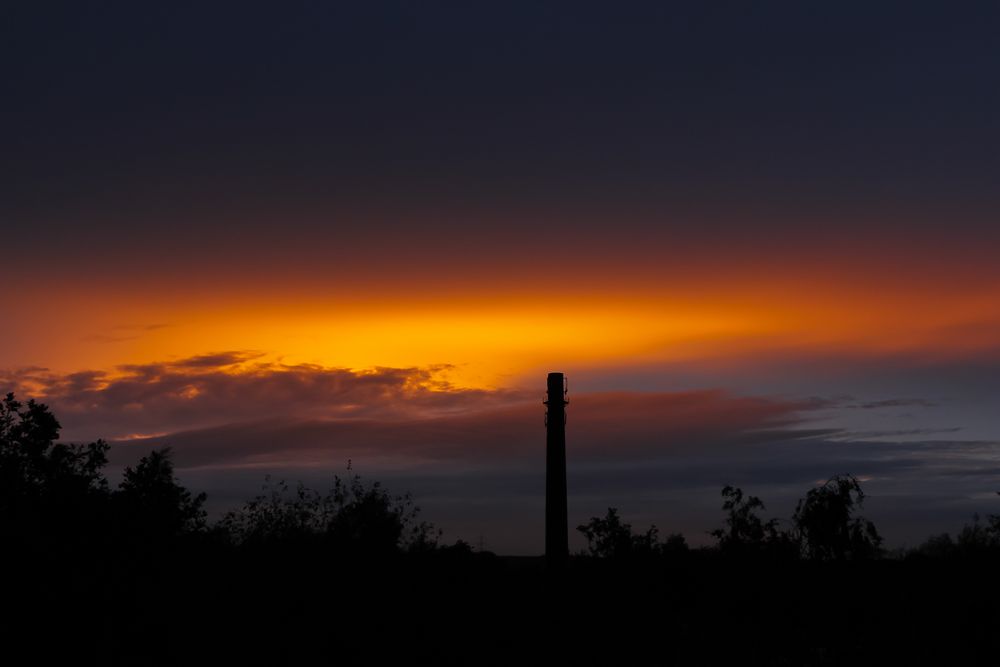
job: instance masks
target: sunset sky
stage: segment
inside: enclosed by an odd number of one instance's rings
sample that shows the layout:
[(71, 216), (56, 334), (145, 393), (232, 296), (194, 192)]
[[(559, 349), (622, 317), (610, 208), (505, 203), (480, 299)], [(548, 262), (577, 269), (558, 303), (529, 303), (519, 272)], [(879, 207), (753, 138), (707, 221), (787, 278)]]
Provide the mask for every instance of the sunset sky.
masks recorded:
[(1000, 513), (1000, 186), (1000, 7), (994, 3), (848, 2), (451, 3), (437, 2), (41, 3), (7, 9), (0, 33), (3, 79), (0, 217), (4, 303), (0, 333), (0, 390), (49, 402), (70, 440), (109, 439), (114, 470), (158, 446), (173, 446), (181, 478), (220, 512), (255, 493), (266, 474), (323, 486), (347, 465), (400, 491), (408, 489), (449, 540), (460, 538), (506, 553), (538, 553), (542, 549), (545, 373), (558, 370), (569, 376), (568, 447), (571, 528), (612, 505), (639, 528), (651, 523), (701, 544), (721, 520), (719, 488), (733, 483), (762, 498), (774, 516), (788, 517), (808, 488), (836, 473), (854, 473), (870, 495), (865, 508), (892, 546), (912, 545), (933, 532), (958, 529), (974, 513)]

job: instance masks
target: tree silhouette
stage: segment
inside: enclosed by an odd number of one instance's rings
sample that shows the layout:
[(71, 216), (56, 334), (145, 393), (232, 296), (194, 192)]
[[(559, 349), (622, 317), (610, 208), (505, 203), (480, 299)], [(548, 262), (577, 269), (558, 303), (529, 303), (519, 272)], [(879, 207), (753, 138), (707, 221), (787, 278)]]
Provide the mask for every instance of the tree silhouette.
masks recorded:
[[(583, 533), (588, 540), (589, 555), (602, 558), (621, 558), (656, 553), (660, 547), (657, 528), (654, 524), (645, 533), (633, 534), (630, 524), (622, 522), (616, 508), (609, 507), (605, 518), (592, 517), (588, 523), (578, 526), (577, 530)], [(678, 546), (675, 539), (674, 546)]]
[(976, 557), (993, 555), (1000, 551), (1000, 516), (990, 515), (984, 523), (977, 512), (972, 516), (972, 522), (965, 525), (958, 534), (953, 544), (953, 553), (967, 557)]
[(153, 538), (168, 538), (191, 532), (204, 530), (206, 526), (206, 514), (202, 507), (206, 499), (205, 492), (194, 496), (176, 481), (170, 448), (154, 451), (142, 458), (134, 468), (126, 467), (119, 488), (113, 496), (128, 531)]
[(850, 475), (836, 475), (818, 488), (811, 489), (798, 504), (793, 518), (793, 522), (800, 537), (804, 555), (815, 560), (853, 560), (871, 558), (879, 556), (882, 540), (873, 523), (854, 514), (862, 506), (865, 496), (857, 479)]
[(334, 486), (330, 494), (335, 510), (326, 528), (328, 537), (334, 546), (343, 551), (367, 555), (388, 555), (402, 548), (423, 549), (430, 541), (430, 524), (416, 521), (419, 510), (408, 493), (401, 496), (391, 496), (378, 481), (366, 486), (358, 475), (352, 475), (347, 481), (335, 476)]
[(724, 499), (722, 509), (728, 513), (724, 527), (714, 530), (710, 534), (717, 538), (722, 551), (730, 553), (745, 553), (751, 551), (758, 551), (769, 545), (781, 542), (785, 537), (778, 531), (776, 518), (764, 522), (756, 513), (765, 509), (764, 503), (757, 496), (745, 496), (740, 488), (727, 485), (722, 490), (721, 494)]
[(662, 553), (669, 555), (686, 553), (690, 550), (684, 535), (680, 533), (670, 533), (664, 541), (661, 548)]
[(61, 426), (46, 405), (30, 400), (24, 405), (9, 392), (0, 403), (0, 518), (7, 534), (32, 535), (36, 537), (85, 533), (85, 527), (103, 515), (102, 504), (107, 498), (107, 483), (102, 474), (108, 445), (101, 440), (85, 445), (73, 445), (56, 443)]

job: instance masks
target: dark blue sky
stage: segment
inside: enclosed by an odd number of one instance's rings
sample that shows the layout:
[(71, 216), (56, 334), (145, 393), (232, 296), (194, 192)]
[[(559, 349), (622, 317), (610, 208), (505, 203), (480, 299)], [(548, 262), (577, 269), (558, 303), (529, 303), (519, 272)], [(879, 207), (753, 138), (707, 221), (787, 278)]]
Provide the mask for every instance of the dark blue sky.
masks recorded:
[(597, 207), (647, 214), (681, 211), (698, 218), (730, 218), (733, 211), (787, 225), (816, 209), (854, 219), (878, 211), (884, 225), (917, 224), (961, 211), (962, 225), (985, 225), (996, 203), (1000, 106), (998, 86), (1000, 10), (995, 3), (846, 2), (508, 3), (66, 3), (38, 2), (8, 7), (4, 22), (4, 216), (77, 226), (83, 218), (99, 229), (128, 227), (137, 212), (156, 211), (146, 224), (209, 225), (254, 208), (264, 220), (293, 211), (315, 214), (344, 209), (383, 213), (445, 210), (546, 210), (564, 219)]

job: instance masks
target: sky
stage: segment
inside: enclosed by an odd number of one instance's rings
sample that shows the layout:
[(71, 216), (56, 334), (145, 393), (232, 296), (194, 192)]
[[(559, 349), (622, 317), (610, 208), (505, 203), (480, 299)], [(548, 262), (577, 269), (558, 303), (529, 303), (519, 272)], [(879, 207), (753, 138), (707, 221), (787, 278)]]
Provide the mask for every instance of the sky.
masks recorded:
[(868, 493), (865, 510), (893, 546), (913, 545), (932, 533), (958, 529), (974, 512), (999, 514), (1000, 400), (1000, 188), (1000, 53), (995, 46), (1000, 8), (989, 2), (657, 2), (83, 3), (35, 2), (8, 7), (1, 27), (0, 226), (5, 305), (0, 316), (0, 389), (49, 403), (70, 441), (111, 440), (111, 474), (153, 447), (172, 446), (181, 480), (208, 496), (216, 515), (256, 493), (266, 474), (323, 487), (347, 468), (413, 494), (425, 517), (458, 538), (506, 553), (533, 554), (542, 550), (545, 374), (556, 370), (569, 376), (568, 459), (571, 528), (613, 505), (638, 528), (655, 525), (699, 545), (722, 520), (720, 488), (733, 483), (764, 500), (770, 515), (787, 519), (806, 490), (837, 473), (856, 474)]

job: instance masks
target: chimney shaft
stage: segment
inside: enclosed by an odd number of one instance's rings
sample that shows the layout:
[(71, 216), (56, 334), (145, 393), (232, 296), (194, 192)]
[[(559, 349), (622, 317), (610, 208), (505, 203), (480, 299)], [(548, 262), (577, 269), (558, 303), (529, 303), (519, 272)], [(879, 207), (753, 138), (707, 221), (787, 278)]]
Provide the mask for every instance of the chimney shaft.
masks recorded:
[(565, 379), (563, 373), (548, 373), (547, 398), (544, 402), (547, 407), (545, 424), (547, 429), (546, 448), (546, 562), (551, 567), (562, 567), (568, 559), (568, 523), (566, 470), (565, 409), (567, 392)]

